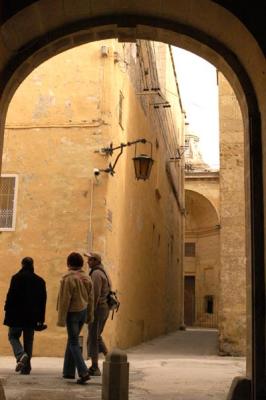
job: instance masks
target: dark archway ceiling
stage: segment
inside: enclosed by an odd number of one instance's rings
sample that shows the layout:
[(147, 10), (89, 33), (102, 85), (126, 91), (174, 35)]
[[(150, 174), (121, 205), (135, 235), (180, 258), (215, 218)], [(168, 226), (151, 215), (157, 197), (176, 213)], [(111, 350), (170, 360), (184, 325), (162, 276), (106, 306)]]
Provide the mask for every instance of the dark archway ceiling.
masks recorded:
[[(265, 55), (266, 53), (266, 31), (265, 26), (266, 4), (266, 0), (254, 0), (250, 1), (246, 0), (211, 0), (227, 9), (239, 19), (243, 23), (256, 39)], [(37, 1), (33, 0), (0, 0), (0, 23), (2, 23), (12, 16), (25, 7)]]
[(243, 23), (256, 39), (265, 54), (266, 54), (266, 31), (265, 27), (266, 5), (266, 0), (251, 0), (253, 1), (245, 0), (211, 0), (215, 3), (219, 4), (230, 11), (233, 14)]

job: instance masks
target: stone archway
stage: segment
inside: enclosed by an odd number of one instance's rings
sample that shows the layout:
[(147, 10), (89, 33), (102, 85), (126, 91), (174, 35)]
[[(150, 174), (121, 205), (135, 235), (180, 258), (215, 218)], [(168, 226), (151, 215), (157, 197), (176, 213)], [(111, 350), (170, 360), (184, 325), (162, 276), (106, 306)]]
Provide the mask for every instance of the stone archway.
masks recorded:
[(2, 141), (7, 108), (16, 88), (35, 67), (55, 54), (82, 43), (108, 38), (115, 37), (122, 41), (134, 41), (135, 38), (157, 40), (184, 48), (197, 54), (211, 62), (222, 71), (236, 92), (242, 111), (245, 128), (246, 152), (246, 182), (247, 202), (250, 206), (248, 214), (249, 228), (249, 249), (250, 281), (253, 288), (252, 297), (252, 324), (252, 356), (249, 360), (248, 374), (252, 375), (253, 391), (253, 398), (262, 399), (264, 395), (265, 369), (265, 325), (264, 244), (263, 201), (263, 172), (261, 147), (263, 143), (262, 131), (266, 129), (265, 74), (265, 60), (263, 54), (255, 40), (237, 18), (220, 6), (209, 0), (197, 0), (173, 2), (169, 0), (144, 5), (141, 1), (124, 0), (120, 3), (115, 1), (110, 4), (103, 1), (92, 0), (89, 4), (83, 1), (40, 0), (25, 8), (4, 23), (2, 27), (0, 42), (1, 61), (0, 66), (0, 90), (2, 94), (0, 104)]

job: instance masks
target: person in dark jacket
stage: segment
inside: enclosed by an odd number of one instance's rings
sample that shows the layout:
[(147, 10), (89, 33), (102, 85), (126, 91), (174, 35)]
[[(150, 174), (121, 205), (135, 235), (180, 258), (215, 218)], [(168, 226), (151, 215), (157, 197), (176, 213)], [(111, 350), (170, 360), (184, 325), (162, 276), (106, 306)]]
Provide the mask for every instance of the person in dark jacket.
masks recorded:
[[(46, 298), (47, 298), (45, 281), (40, 277), (34, 273), (34, 260), (30, 257), (24, 257), (21, 262), (22, 267), (19, 272), (12, 276), (10, 286), (7, 295), (4, 309), (5, 313), (4, 324), (9, 327), (8, 338), (17, 361), (16, 372), (23, 374), (30, 374), (31, 368), (31, 362), (34, 334), (34, 330), (41, 330), (44, 325), (45, 318)], [(20, 338), (23, 333), (23, 347), (20, 341)]]

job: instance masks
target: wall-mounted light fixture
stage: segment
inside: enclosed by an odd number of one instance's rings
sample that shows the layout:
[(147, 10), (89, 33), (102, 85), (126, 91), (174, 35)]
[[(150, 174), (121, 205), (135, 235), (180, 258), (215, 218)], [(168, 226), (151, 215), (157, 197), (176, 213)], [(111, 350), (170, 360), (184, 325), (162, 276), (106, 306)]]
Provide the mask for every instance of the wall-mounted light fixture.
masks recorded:
[[(149, 178), (152, 166), (154, 161), (152, 158), (152, 143), (144, 139), (138, 139), (132, 142), (122, 143), (118, 147), (113, 147), (112, 142), (109, 147), (101, 148), (101, 152), (108, 156), (112, 156), (113, 152), (116, 150), (120, 150), (120, 151), (112, 165), (110, 162), (108, 168), (104, 169), (97, 169), (97, 171), (102, 172), (108, 173), (113, 176), (115, 173), (115, 168), (118, 161), (123, 152), (124, 148), (128, 146), (135, 145), (135, 156), (133, 159), (135, 174), (137, 180), (145, 180)], [(141, 153), (137, 154), (137, 144), (141, 143), (144, 144), (148, 143), (150, 146), (150, 150), (149, 155)]]
[(173, 161), (181, 160), (181, 159), (184, 155), (186, 150), (187, 150), (189, 146), (187, 145), (183, 146), (181, 146), (177, 147), (176, 151), (176, 155), (173, 157), (172, 157), (168, 160)]

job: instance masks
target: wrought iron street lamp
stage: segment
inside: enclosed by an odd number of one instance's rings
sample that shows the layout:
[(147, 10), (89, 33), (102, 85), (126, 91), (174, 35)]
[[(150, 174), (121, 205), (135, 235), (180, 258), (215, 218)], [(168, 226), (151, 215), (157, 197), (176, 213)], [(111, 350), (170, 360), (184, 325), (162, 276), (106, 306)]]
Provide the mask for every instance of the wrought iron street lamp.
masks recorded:
[[(101, 148), (101, 152), (111, 157), (115, 150), (120, 150), (120, 151), (112, 165), (110, 162), (108, 168), (104, 169), (101, 169), (98, 171), (108, 173), (113, 176), (115, 173), (115, 168), (118, 161), (123, 152), (124, 148), (128, 146), (135, 145), (135, 156), (133, 159), (135, 174), (137, 180), (145, 180), (149, 178), (152, 166), (154, 161), (152, 158), (152, 143), (144, 139), (138, 139), (132, 142), (122, 143), (118, 147), (113, 147), (112, 142), (109, 147)], [(146, 143), (150, 144), (150, 155), (144, 154), (137, 154), (137, 143), (147, 144)]]
[(139, 180), (139, 179), (144, 180), (149, 179), (150, 174), (153, 163), (154, 162), (152, 158), (152, 143), (149, 142), (150, 146), (151, 146), (150, 151), (150, 156), (149, 156), (145, 154), (141, 154), (137, 155), (137, 143), (135, 146), (135, 156), (133, 159), (136, 179)]

